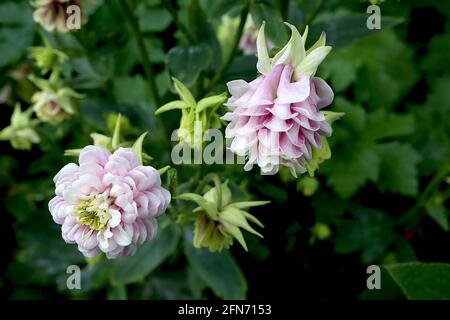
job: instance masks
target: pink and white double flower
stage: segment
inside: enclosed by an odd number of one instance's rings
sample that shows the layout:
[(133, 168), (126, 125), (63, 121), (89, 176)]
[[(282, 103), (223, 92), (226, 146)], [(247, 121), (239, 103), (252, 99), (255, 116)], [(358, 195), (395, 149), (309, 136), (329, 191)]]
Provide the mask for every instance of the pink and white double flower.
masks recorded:
[(152, 167), (141, 165), (137, 156), (132, 149), (120, 148), (112, 154), (106, 149), (95, 146), (87, 146), (80, 151), (79, 164), (70, 163), (63, 167), (55, 177), (56, 195), (49, 203), (49, 208), (55, 222), (62, 225), (62, 237), (68, 243), (76, 243), (80, 251), (87, 257), (93, 257), (102, 252), (110, 259), (133, 254), (137, 246), (145, 241), (150, 240), (156, 235), (157, 227), (156, 217), (165, 211), (170, 201), (170, 193), (162, 187), (159, 172)]
[(264, 23), (258, 32), (257, 45), (258, 58), (257, 69), (261, 75), (249, 83), (243, 80), (235, 80), (227, 83), (231, 96), (226, 105), (231, 111), (223, 116), (224, 120), (230, 121), (226, 129), (226, 137), (232, 140), (230, 147), (231, 151), (247, 158), (244, 170), (251, 170), (254, 164), (260, 166), (262, 174), (275, 174), (278, 170), (280, 164), (289, 168), (294, 176), (305, 171), (305, 163), (312, 158), (312, 148), (322, 148), (322, 136), (330, 136), (333, 130), (320, 109), (331, 104), (334, 97), (333, 91), (325, 81), (314, 76), (318, 66), (330, 51), (331, 47), (325, 45), (325, 34), (321, 35), (319, 39), (309, 50), (305, 50), (307, 29), (302, 37), (294, 26), (288, 24), (292, 31), (291, 40), (273, 58), (269, 57), (264, 31)]

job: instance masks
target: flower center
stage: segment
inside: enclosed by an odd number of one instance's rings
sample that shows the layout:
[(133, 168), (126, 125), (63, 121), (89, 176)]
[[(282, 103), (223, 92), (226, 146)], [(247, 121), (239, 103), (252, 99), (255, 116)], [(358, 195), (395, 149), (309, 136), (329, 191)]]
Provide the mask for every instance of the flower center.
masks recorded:
[(90, 227), (95, 230), (99, 231), (105, 228), (112, 215), (109, 212), (109, 206), (107, 201), (103, 195), (96, 195), (88, 199), (80, 201), (76, 207), (77, 217), (76, 219), (78, 224), (85, 225)]

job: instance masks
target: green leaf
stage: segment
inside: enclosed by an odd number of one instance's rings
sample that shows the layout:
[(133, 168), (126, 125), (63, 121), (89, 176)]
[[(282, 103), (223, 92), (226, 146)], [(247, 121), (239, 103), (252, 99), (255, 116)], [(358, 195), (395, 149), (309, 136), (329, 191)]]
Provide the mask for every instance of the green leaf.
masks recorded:
[(337, 253), (343, 254), (355, 252), (361, 250), (362, 252), (362, 262), (366, 264), (374, 262), (382, 257), (385, 253), (389, 246), (395, 240), (394, 224), (389, 216), (382, 212), (371, 209), (361, 208), (353, 213), (354, 220), (345, 220), (338, 228), (338, 234), (335, 245), (335, 249)]
[(344, 198), (348, 198), (358, 191), (368, 180), (377, 181), (379, 174), (379, 166), (380, 160), (378, 155), (372, 148), (362, 148), (364, 149), (348, 150), (343, 148), (338, 156), (334, 156), (332, 161), (324, 163), (324, 171), (328, 177), (328, 184), (332, 186), (335, 191)]
[(140, 281), (142, 280), (162, 263), (174, 252), (178, 243), (180, 235), (180, 231), (176, 225), (171, 224), (165, 228), (161, 228), (157, 234), (155, 239), (148, 242), (138, 247), (135, 255), (128, 257), (122, 257), (115, 261), (112, 269), (110, 278), (112, 284), (119, 286)]
[(187, 258), (189, 263), (202, 280), (213, 290), (214, 294), (223, 299), (245, 299), (247, 290), (247, 284), (244, 276), (229, 251), (215, 252), (211, 252), (206, 249), (197, 249), (192, 246), (192, 230), (187, 230), (185, 234), (185, 247)]
[(427, 54), (425, 58), (421, 60), (422, 64), (421, 65), (427, 80), (430, 84), (439, 83), (439, 75), (441, 75), (443, 70), (449, 70), (450, 66), (450, 56), (441, 53), (449, 47), (450, 47), (450, 35), (447, 33), (443, 33), (433, 37), (427, 47)]
[(436, 83), (428, 94), (424, 105), (414, 106), (414, 113), (416, 121), (417, 132), (423, 134), (416, 134), (411, 136), (415, 147), (426, 157), (426, 161), (421, 162), (421, 168), (425, 174), (430, 175), (434, 174), (442, 164), (449, 161), (450, 157), (450, 125), (448, 119), (450, 112), (450, 80), (450, 76), (444, 76), (435, 79)]
[[(355, 97), (358, 102), (363, 103), (367, 103), (368, 107), (374, 110), (381, 109), (393, 109), (397, 102), (401, 102), (401, 98), (408, 94), (416, 82), (419, 78), (418, 69), (414, 60), (414, 50), (403, 43), (393, 31), (381, 33), (375, 37), (363, 41), (359, 43), (352, 48), (355, 58), (363, 60), (363, 67), (359, 70), (358, 79), (355, 83)], [(400, 73), (403, 77), (397, 77)]]
[(368, 29), (366, 24), (368, 16), (364, 14), (359, 14), (353, 13), (347, 15), (334, 17), (312, 25), (310, 28), (308, 39), (311, 41), (318, 39), (321, 33), (325, 31), (327, 38), (327, 44), (333, 47), (340, 47), (348, 45), (358, 40), (360, 40), (366, 37), (391, 28), (403, 22), (403, 19), (398, 17), (393, 17), (382, 15), (381, 20), (381, 30), (376, 29), (372, 30)]
[[(371, 109), (391, 109), (406, 94), (411, 90), (418, 78), (418, 69), (414, 60), (414, 51), (403, 43), (393, 31), (387, 31), (355, 43), (351, 46), (335, 49), (321, 66), (324, 76), (330, 78), (333, 89), (338, 92), (346, 90), (353, 82), (355, 86), (354, 93), (356, 102), (367, 104)], [(402, 73), (402, 77), (397, 76)]]
[[(380, 110), (367, 114), (361, 106), (353, 104), (342, 98), (337, 98), (335, 104), (337, 110), (345, 112), (345, 116), (336, 127), (333, 135), (330, 139), (332, 151), (334, 149), (333, 161), (324, 162), (320, 170), (328, 176), (328, 183), (341, 197), (348, 198), (354, 194), (369, 181), (375, 182), (381, 191), (387, 190), (406, 195), (414, 195), (417, 191), (417, 172), (416, 167), (419, 161), (419, 155), (411, 146), (402, 144), (386, 145), (385, 140), (405, 136), (414, 132), (414, 118), (410, 115), (401, 115), (384, 110)], [(394, 150), (397, 145), (401, 146), (398, 150)]]
[(211, 2), (211, 8), (209, 12), (209, 15), (214, 18), (218, 19), (225, 15), (229, 12), (232, 11), (236, 11), (236, 9), (240, 9), (243, 5), (243, 1), (241, 0), (216, 0), (213, 2)]
[(113, 91), (114, 97), (117, 103), (123, 104), (134, 105), (146, 105), (150, 101), (147, 84), (146, 83), (142, 76), (137, 75), (132, 77), (127, 76), (125, 77), (117, 77), (113, 79)]
[(391, 265), (385, 267), (394, 280), (402, 290), (408, 299), (415, 300), (450, 300), (450, 264), (438, 263), (406, 263)]
[(392, 138), (404, 136), (413, 133), (415, 128), (415, 123), (413, 115), (401, 115), (390, 113), (388, 113), (384, 110), (378, 110), (368, 115), (366, 127), (363, 132), (365, 141), (376, 141), (381, 140), (387, 138)]
[(214, 70), (216, 67), (215, 63), (219, 63), (222, 61), (221, 50), (220, 44), (217, 38), (214, 28), (200, 5), (198, 0), (191, 0), (190, 5), (188, 11), (188, 20), (189, 30), (193, 36), (197, 44), (201, 44), (205, 45), (209, 49), (211, 58), (210, 62), (215, 62), (210, 64), (210, 69)]
[(444, 231), (449, 231), (450, 227), (449, 226), (449, 218), (446, 209), (443, 205), (442, 203), (436, 203), (433, 201), (431, 201), (425, 205), (425, 210), (426, 208), (427, 213), (435, 222), (439, 224)]
[[(20, 273), (22, 269), (27, 273), (26, 277), (19, 275), (19, 279), (28, 283), (43, 284), (55, 285), (56, 278), (62, 274), (67, 278), (66, 270), (69, 265), (75, 265), (82, 266), (85, 260), (82, 254), (78, 251), (76, 246), (70, 245), (64, 242), (60, 235), (60, 230), (48, 217), (40, 216), (39, 211), (32, 205), (39, 196), (46, 198), (46, 195), (40, 195), (36, 194), (37, 190), (44, 190), (43, 185), (29, 185), (31, 190), (27, 190), (23, 197), (17, 197), (7, 199), (8, 204), (7, 209), (20, 219), (20, 215), (25, 215), (24, 220), (15, 231), (17, 241), (19, 246), (16, 252), (18, 262), (21, 267), (18, 269), (11, 264), (11, 270), (8, 279), (13, 279), (15, 273)], [(41, 219), (39, 225), (33, 222), (37, 218)], [(32, 196), (32, 199), (26, 199)]]
[(197, 45), (193, 46), (178, 46), (173, 48), (169, 51), (167, 56), (168, 62), (169, 72), (187, 86), (190, 87), (194, 84), (200, 72), (206, 69), (209, 65), (211, 61), (211, 51), (206, 45)]
[(377, 187), (381, 192), (388, 190), (392, 192), (401, 194), (407, 196), (415, 196), (418, 192), (418, 178), (417, 165), (420, 159), (419, 155), (410, 145), (397, 142), (391, 142), (378, 145), (375, 149), (380, 159), (380, 174), (378, 178)]
[(277, 47), (282, 48), (288, 41), (288, 34), (282, 18), (279, 12), (274, 7), (270, 6), (265, 3), (253, 3), (250, 10), (251, 15), (254, 22), (257, 28), (259, 29), (264, 21), (266, 22), (265, 28), (265, 32), (268, 37)]
[(139, 4), (138, 11), (139, 21), (140, 27), (143, 32), (160, 32), (165, 30), (170, 24), (172, 20), (170, 13), (166, 9), (162, 8), (152, 8), (147, 6), (145, 2)]
[(19, 3), (15, 2), (0, 3), (0, 68), (17, 61), (26, 54), (27, 48), (31, 45), (36, 24), (32, 19), (32, 14), (31, 7), (28, 3), (24, 2)]
[(181, 100), (177, 100), (168, 103), (162, 106), (155, 111), (155, 115), (158, 115), (164, 112), (177, 109), (185, 109), (191, 107), (191, 106)]

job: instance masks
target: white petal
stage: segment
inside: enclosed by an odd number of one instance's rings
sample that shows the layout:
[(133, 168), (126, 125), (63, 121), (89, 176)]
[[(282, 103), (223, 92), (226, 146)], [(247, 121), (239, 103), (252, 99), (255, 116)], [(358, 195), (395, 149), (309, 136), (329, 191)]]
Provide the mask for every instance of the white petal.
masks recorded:
[(229, 91), (232, 96), (236, 98), (239, 98), (244, 94), (250, 89), (250, 84), (243, 80), (234, 80), (229, 82), (228, 81), (227, 86)]
[(116, 227), (120, 222), (121, 220), (121, 213), (117, 210), (113, 209), (109, 209), (109, 214), (110, 212), (111, 217), (108, 223), (108, 225), (112, 228)]
[(114, 240), (116, 241), (118, 245), (122, 246), (126, 246), (130, 244), (132, 239), (132, 236), (126, 232), (122, 226), (120, 225), (118, 225), (113, 231), (114, 236)]

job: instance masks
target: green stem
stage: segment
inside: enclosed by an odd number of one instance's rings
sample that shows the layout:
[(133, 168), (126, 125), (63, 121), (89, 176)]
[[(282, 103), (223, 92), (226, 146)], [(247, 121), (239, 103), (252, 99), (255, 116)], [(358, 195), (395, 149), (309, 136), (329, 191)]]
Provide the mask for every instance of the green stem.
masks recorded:
[(163, 5), (166, 9), (171, 15), (174, 22), (178, 29), (183, 33), (187, 40), (191, 43), (196, 43), (196, 41), (184, 24), (180, 21), (178, 14), (176, 10), (170, 2), (170, 0), (163, 0), (162, 3)]
[(204, 176), (202, 180), (201, 180), (197, 186), (197, 187), (194, 192), (195, 193), (200, 193), (203, 189), (210, 181), (214, 179), (215, 174), (213, 173), (209, 173), (205, 176)]
[(284, 22), (288, 21), (289, 16), (289, 12), (290, 0), (281, 0), (281, 6), (282, 18)]
[(239, 43), (242, 36), (247, 17), (249, 13), (250, 5), (250, 1), (247, 1), (247, 5), (243, 8), (240, 19), (240, 23), (230, 53), (222, 65), (218, 70), (208, 85), (205, 89), (206, 93), (210, 92), (217, 83), (218, 81), (222, 79), (223, 75), (228, 68), (232, 62), (238, 50)]
[(311, 14), (306, 18), (304, 23), (302, 23), (302, 25), (300, 29), (302, 33), (304, 32), (307, 26), (311, 25), (314, 21), (316, 17), (320, 12), (325, 4), (326, 0), (319, 0), (319, 3)]
[(132, 31), (137, 43), (146, 75), (150, 94), (152, 97), (156, 106), (160, 106), (160, 99), (155, 81), (155, 77), (152, 66), (146, 46), (139, 25), (138, 18), (134, 13), (134, 9), (129, 1), (125, 0), (119, 0), (125, 12), (125, 14), (131, 27)]
[(220, 179), (216, 173), (212, 178), (215, 185), (216, 190), (217, 188), (217, 201), (218, 199), (217, 206), (220, 211), (222, 208), (222, 191)]
[(398, 222), (400, 224), (405, 224), (405, 229), (408, 230), (412, 229), (420, 220), (423, 213), (423, 208), (428, 202), (438, 189), (441, 183), (450, 173), (450, 165), (444, 164), (438, 171), (431, 180), (427, 186), (424, 191), (419, 197), (415, 205), (410, 209), (406, 213), (399, 217)]

